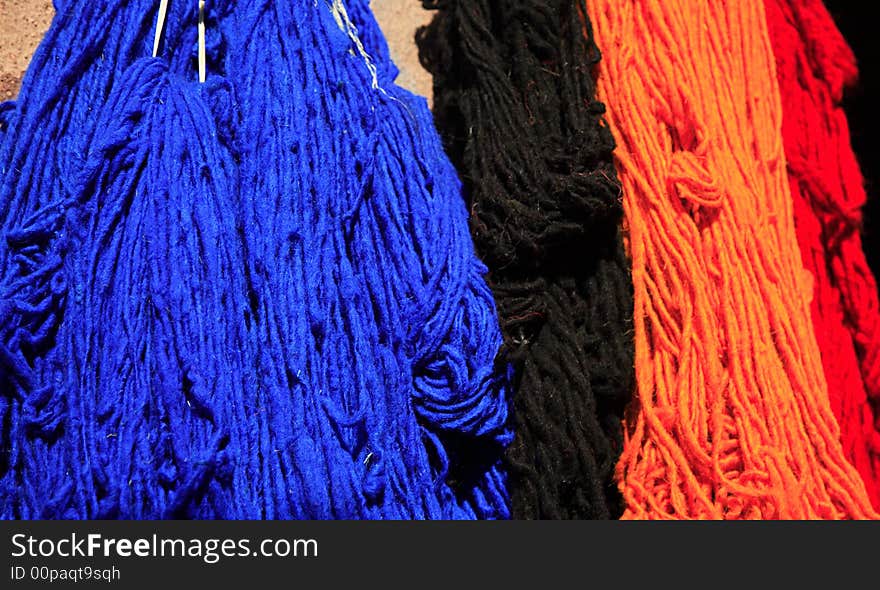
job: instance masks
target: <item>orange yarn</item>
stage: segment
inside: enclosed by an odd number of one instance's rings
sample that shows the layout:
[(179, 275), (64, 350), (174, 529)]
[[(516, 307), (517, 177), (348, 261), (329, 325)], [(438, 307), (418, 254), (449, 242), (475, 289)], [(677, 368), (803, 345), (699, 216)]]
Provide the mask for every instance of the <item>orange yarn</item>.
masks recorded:
[(810, 317), (811, 277), (803, 268), (796, 239), (781, 134), (781, 104), (762, 1), (650, 0), (585, 0), (603, 56), (599, 76), (600, 97), (608, 107), (608, 121), (617, 140), (617, 165), (623, 185), (635, 292), (637, 402), (633, 404), (624, 451), (617, 468), (626, 507), (624, 518), (875, 518), (861, 479), (842, 453), (838, 426), (831, 411), (822, 366)]

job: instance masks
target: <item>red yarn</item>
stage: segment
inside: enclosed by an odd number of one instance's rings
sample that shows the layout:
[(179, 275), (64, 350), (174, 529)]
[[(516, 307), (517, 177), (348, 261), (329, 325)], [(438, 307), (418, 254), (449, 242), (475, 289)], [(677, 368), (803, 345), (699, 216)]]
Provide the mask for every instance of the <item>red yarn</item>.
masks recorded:
[(815, 281), (812, 315), (826, 377), (831, 405), (839, 423), (844, 450), (863, 478), (874, 506), (880, 508), (877, 479), (880, 472), (880, 435), (870, 400), (880, 402), (880, 317), (876, 283), (867, 264), (860, 239), (861, 209), (866, 200), (861, 172), (850, 145), (849, 129), (841, 103), (844, 88), (855, 81), (857, 74), (855, 58), (821, 0), (766, 0), (766, 14), (777, 65), (777, 73), (783, 104), (783, 135), (798, 240), (805, 267), (813, 273)]

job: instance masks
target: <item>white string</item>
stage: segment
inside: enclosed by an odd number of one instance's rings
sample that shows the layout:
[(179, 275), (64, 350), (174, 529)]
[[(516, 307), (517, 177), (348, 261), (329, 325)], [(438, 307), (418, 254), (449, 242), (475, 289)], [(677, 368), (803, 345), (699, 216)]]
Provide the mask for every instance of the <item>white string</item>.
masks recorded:
[(199, 79), (200, 83), (204, 83), (206, 79), (206, 57), (205, 34), (204, 8), (205, 4), (205, 0), (199, 0), (198, 27), (198, 59)]

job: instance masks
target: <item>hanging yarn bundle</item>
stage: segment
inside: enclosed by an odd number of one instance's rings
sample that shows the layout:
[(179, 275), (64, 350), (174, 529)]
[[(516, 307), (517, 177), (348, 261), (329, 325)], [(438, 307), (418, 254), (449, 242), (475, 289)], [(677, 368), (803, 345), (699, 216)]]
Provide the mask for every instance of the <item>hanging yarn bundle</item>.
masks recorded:
[[(64, 231), (64, 205), (69, 202), (74, 178), (79, 177), (96, 130), (95, 112), (104, 104), (120, 72), (132, 63), (139, 48), (146, 45), (152, 1), (123, 3), (56, 2), (57, 16), (31, 63), (17, 102), (4, 105), (7, 119), (0, 146), (0, 425), (0, 514), (4, 517), (76, 516), (62, 507), (56, 511), (53, 497), (71, 490), (64, 465), (82, 466), (67, 454), (66, 442), (59, 439), (65, 411), (71, 406), (64, 401), (58, 370), (71, 360), (57, 354), (54, 346), (64, 310), (68, 289), (63, 256), (67, 247)], [(66, 435), (76, 440), (69, 428)]]
[(700, 0), (586, 0), (599, 46), (605, 50), (599, 73), (600, 96), (609, 106), (608, 119), (617, 141), (617, 167), (622, 180), (634, 282), (637, 394), (618, 471), (628, 518), (858, 518), (875, 516), (858, 473), (846, 460), (829, 400), (809, 311), (813, 281), (802, 265), (796, 237), (782, 145), (779, 90), (762, 2), (704, 2)]
[(880, 436), (868, 398), (877, 401), (880, 396), (880, 312), (876, 283), (866, 261), (860, 237), (861, 211), (866, 199), (861, 173), (850, 144), (849, 129), (841, 103), (845, 86), (853, 83), (857, 74), (854, 56), (821, 1), (766, 0), (768, 25), (776, 59), (776, 67), (783, 107), (782, 129), (797, 232), (803, 260), (815, 279), (812, 313), (832, 406), (840, 427), (844, 451), (862, 476), (875, 507), (880, 506), (877, 486), (880, 463)]
[[(4, 518), (184, 517), (201, 518), (489, 518), (509, 515), (501, 455), (509, 439), (504, 367), (494, 361), (501, 342), (493, 301), (469, 238), (459, 184), (433, 130), (425, 102), (397, 88), (387, 76), (394, 68), (368, 55), (342, 2), (208, 2), (205, 13), (207, 82), (198, 85), (196, 73), (196, 7), (172, 2), (159, 59), (149, 58), (155, 3), (65, 3), (34, 63), (71, 63), (77, 73), (49, 79), (31, 69), (15, 112), (4, 114), (2, 202), (16, 204), (3, 220), (3, 301), (13, 302), (2, 310), (3, 417), (0, 507)], [(382, 42), (374, 21), (361, 10), (357, 15), (373, 46)], [(45, 161), (33, 161), (26, 148), (39, 141)], [(38, 134), (33, 112), (54, 115)], [(86, 157), (64, 158), (74, 146)], [(75, 91), (56, 90), (58, 78)], [(114, 26), (132, 35), (108, 35)], [(89, 123), (69, 128), (71, 117)]]
[[(171, 76), (162, 60), (146, 58), (136, 61), (122, 77), (99, 117), (102, 138), (94, 147), (75, 196), (78, 207), (68, 210), (65, 231), (69, 244), (65, 264), (73, 296), (67, 298), (64, 323), (59, 333), (58, 353), (74, 361), (61, 369), (55, 395), (62, 395), (67, 406), (65, 432), (75, 432), (85, 446), (72, 452), (89, 458), (90, 470), (81, 466), (66, 483), (71, 495), (83, 500), (75, 514), (101, 518), (126, 517), (247, 517), (255, 490), (244, 481), (231, 481), (236, 474), (229, 461), (249, 459), (236, 450), (248, 446), (246, 423), (251, 365), (255, 346), (246, 324), (247, 303), (241, 247), (236, 236), (235, 213), (238, 209), (234, 160), (220, 142), (200, 138), (222, 135), (205, 96), (214, 92), (211, 102), (222, 105), (223, 86), (199, 88), (197, 81)], [(213, 507), (198, 503), (209, 487)]]
[(517, 518), (606, 518), (620, 516), (620, 498), (612, 475), (622, 446), (621, 417), (633, 387), (632, 287), (619, 229), (622, 212), (620, 189), (612, 162), (613, 138), (601, 121), (604, 106), (596, 100), (591, 71), (599, 56), (578, 1), (427, 0), (424, 7), (438, 10), (431, 24), (417, 34), (422, 62), (434, 74), (435, 118), (466, 184), (471, 205), (471, 227), (479, 253), (488, 265), (505, 337), (505, 353), (515, 367), (515, 439), (507, 454), (513, 515)]
[[(267, 516), (426, 518), (505, 517), (509, 514), (499, 456), (509, 437), (503, 368), (494, 363), (500, 340), (493, 300), (482, 278), (486, 268), (474, 257), (460, 185), (433, 129), (426, 102), (396, 87), (385, 75), (394, 71), (368, 54), (343, 4), (338, 1), (307, 10), (306, 5), (260, 2), (236, 11), (226, 24), (231, 46), (227, 63), (228, 75), (239, 82), (243, 134), (250, 139), (241, 159), (243, 222), (253, 312), (263, 339), (279, 345), (262, 348), (259, 371), (267, 431), (276, 433), (269, 447), (291, 449), (287, 454), (269, 454), (264, 460), (274, 504), (265, 506)], [(284, 491), (293, 485), (303, 490), (293, 497)], [(377, 27), (370, 17), (360, 27)], [(328, 482), (322, 487), (308, 484), (316, 480)], [(307, 49), (317, 41), (322, 52)]]

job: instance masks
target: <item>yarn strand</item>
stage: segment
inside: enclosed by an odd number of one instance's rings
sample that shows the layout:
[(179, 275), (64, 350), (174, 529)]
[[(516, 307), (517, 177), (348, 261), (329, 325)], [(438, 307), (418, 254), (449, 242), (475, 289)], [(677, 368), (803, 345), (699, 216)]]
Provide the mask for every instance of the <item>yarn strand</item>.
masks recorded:
[(860, 473), (875, 507), (880, 507), (877, 485), (880, 463), (880, 434), (870, 401), (880, 400), (880, 311), (876, 282), (867, 263), (860, 238), (861, 210), (866, 200), (864, 181), (849, 142), (849, 130), (841, 103), (845, 87), (854, 83), (857, 73), (854, 56), (821, 1), (766, 0), (768, 25), (776, 59), (776, 67), (783, 104), (783, 136), (796, 224), (803, 259), (814, 278), (814, 294), (811, 309), (826, 376), (831, 404), (840, 425), (843, 448)]
[(615, 155), (622, 182), (634, 281), (637, 397), (627, 422), (625, 445), (617, 471), (626, 507), (623, 518), (876, 518), (859, 475), (845, 457), (830, 402), (809, 309), (813, 281), (803, 266), (797, 242), (781, 132), (781, 102), (763, 2), (705, 2), (698, 0), (586, 0), (599, 46), (606, 51), (598, 75), (600, 98), (609, 105), (608, 120), (618, 144)]
[(622, 446), (621, 417), (633, 387), (632, 287), (619, 229), (622, 212), (620, 188), (611, 159), (613, 139), (601, 120), (605, 107), (597, 101), (590, 69), (600, 60), (596, 45), (582, 33), (590, 27), (577, 1), (543, 0), (424, 1), (424, 7), (437, 11), (430, 26), (417, 32), (422, 63), (434, 74), (434, 115), (452, 158), (465, 181), (471, 209), (471, 229), (479, 253), (491, 268), (490, 282), (498, 304), (505, 340), (504, 359), (512, 362), (514, 374), (515, 439), (507, 454), (514, 518), (617, 518), (621, 504), (612, 473)]
[(433, 127), (426, 102), (395, 86), (388, 51), (369, 9), (354, 2), (354, 22), (343, 0), (169, 2), (157, 57), (150, 57), (157, 33), (156, 0), (116, 1), (56, 0), (58, 14), (26, 77), (18, 102), (0, 108), (0, 495), (1, 518), (442, 519), (507, 518), (510, 512), (502, 454), (510, 439), (507, 366), (495, 360), (502, 341), (495, 306), (470, 237), (460, 183)]

